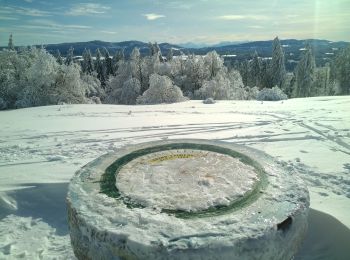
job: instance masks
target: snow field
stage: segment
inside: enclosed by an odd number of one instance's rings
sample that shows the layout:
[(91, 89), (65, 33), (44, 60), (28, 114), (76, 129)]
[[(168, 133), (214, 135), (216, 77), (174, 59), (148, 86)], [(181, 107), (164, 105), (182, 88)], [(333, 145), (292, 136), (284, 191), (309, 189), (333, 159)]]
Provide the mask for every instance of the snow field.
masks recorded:
[[(311, 199), (312, 216), (320, 216), (325, 213), (329, 214), (329, 222), (342, 226), (345, 230), (350, 228), (350, 118), (350, 97), (323, 97), (300, 99), (293, 99), (281, 102), (235, 101), (221, 101), (208, 106), (199, 101), (189, 101), (175, 104), (144, 106), (82, 105), (69, 105), (40, 107), (0, 112), (0, 238), (6, 233), (6, 239), (0, 239), (0, 259), (22, 258), (65, 259), (72, 254), (66, 220), (65, 199), (68, 184), (75, 171), (90, 161), (108, 152), (115, 151), (124, 145), (156, 140), (178, 138), (199, 138), (238, 143), (259, 149), (277, 158), (292, 170), (299, 172), (309, 188)], [(311, 247), (307, 250), (324, 251), (324, 256), (331, 252), (340, 252), (339, 248), (333, 251), (330, 243), (321, 248)], [(301, 254), (313, 256), (303, 249)], [(311, 236), (310, 239), (320, 239), (320, 236)], [(34, 246), (27, 245), (33, 239)], [(28, 234), (44, 234), (36, 236)]]

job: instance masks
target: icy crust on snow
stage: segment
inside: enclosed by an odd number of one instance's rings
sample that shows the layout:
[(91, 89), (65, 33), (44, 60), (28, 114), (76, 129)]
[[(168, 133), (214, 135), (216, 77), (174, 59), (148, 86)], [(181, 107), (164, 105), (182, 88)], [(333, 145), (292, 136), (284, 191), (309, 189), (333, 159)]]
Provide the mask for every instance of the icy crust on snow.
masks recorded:
[(153, 145), (171, 143), (176, 141), (165, 141), (127, 147), (116, 152), (101, 157), (82, 168), (71, 181), (68, 194), (68, 215), (71, 239), (76, 256), (81, 259), (118, 259), (117, 257), (128, 259), (200, 259), (204, 257), (208, 259), (290, 259), (295, 253), (301, 242), (307, 227), (307, 218), (309, 203), (309, 195), (304, 183), (293, 173), (289, 172), (270, 157), (265, 154), (254, 149), (232, 144), (194, 140), (189, 140), (184, 142), (209, 143), (231, 149), (246, 155), (261, 164), (267, 174), (268, 184), (264, 189), (260, 190), (260, 196), (253, 202), (238, 210), (219, 215), (208, 217), (179, 218), (171, 214), (163, 213), (159, 209), (151, 207), (139, 208), (129, 208), (122, 201), (108, 196), (100, 192), (99, 180), (107, 167), (113, 163), (116, 159), (138, 149)]
[(227, 205), (243, 197), (246, 193), (254, 188), (255, 184), (258, 179), (258, 175), (253, 167), (243, 163), (238, 159), (227, 155), (214, 152), (188, 149), (173, 149), (164, 151), (152, 153), (139, 157), (124, 165), (116, 175), (116, 185), (121, 194), (145, 206), (162, 209), (181, 210), (194, 212), (221, 205)]

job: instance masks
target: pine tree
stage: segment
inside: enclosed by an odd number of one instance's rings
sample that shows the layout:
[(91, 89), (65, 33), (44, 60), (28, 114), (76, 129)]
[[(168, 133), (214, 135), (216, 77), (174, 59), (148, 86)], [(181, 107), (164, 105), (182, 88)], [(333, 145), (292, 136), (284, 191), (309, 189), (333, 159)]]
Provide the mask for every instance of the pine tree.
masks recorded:
[[(138, 79), (142, 87), (143, 85), (143, 79), (142, 66), (142, 62), (141, 55), (139, 49), (135, 47), (132, 52), (130, 56), (130, 62), (132, 70), (132, 76), (137, 79)], [(143, 88), (142, 90), (144, 90)]]
[(153, 43), (149, 42), (148, 44), (149, 52), (149, 56), (155, 56), (153, 55), (157, 52), (156, 51), (154, 47)]
[(105, 57), (104, 62), (104, 66), (106, 71), (106, 75), (108, 79), (108, 76), (113, 74), (113, 69), (112, 58), (111, 58), (109, 53), (107, 49), (105, 47), (104, 50), (104, 55)]
[(157, 56), (158, 54), (159, 60), (160, 62), (164, 62), (164, 61), (161, 50), (157, 42), (156, 41), (154, 45), (155, 47), (154, 46)]
[(119, 63), (120, 61), (124, 61), (125, 59), (124, 53), (124, 49), (121, 49), (116, 51), (114, 56), (113, 57), (112, 61), (113, 67), (113, 75), (116, 75), (117, 69), (118, 71)]
[(336, 80), (339, 85), (339, 94), (345, 95), (349, 95), (350, 93), (350, 46), (348, 46), (348, 47), (340, 51), (338, 55), (336, 56), (335, 61), (335, 67), (334, 65), (335, 71), (335, 76)]
[(172, 60), (173, 58), (173, 50), (174, 49), (170, 48), (167, 54), (167, 60), (168, 62)]
[(138, 61), (140, 59), (141, 55), (139, 49), (140, 48), (135, 47), (132, 51), (130, 55), (130, 60), (134, 61)]
[(329, 64), (326, 64), (324, 67), (316, 68), (315, 73), (315, 81), (313, 85), (314, 86), (313, 89), (312, 95), (315, 96), (333, 95), (331, 88), (330, 90), (331, 83), (330, 85), (330, 69)]
[(104, 63), (102, 62), (101, 57), (102, 56), (100, 51), (99, 48), (97, 48), (96, 53), (95, 69), (96, 69), (98, 79), (100, 80), (102, 86), (105, 86), (106, 84), (106, 79)]
[(63, 60), (61, 56), (61, 54), (59, 50), (59, 49), (56, 50), (56, 54), (55, 57), (56, 55), (56, 60), (58, 64), (62, 65), (63, 64)]
[(11, 34), (10, 33), (8, 45), (8, 49), (14, 51), (15, 49), (15, 47), (13, 41), (13, 35)]
[(83, 61), (82, 59), (81, 64), (81, 66), (82, 72), (87, 73), (86, 65), (87, 61), (87, 49), (85, 48), (82, 54)]
[(69, 65), (73, 63), (74, 55), (74, 48), (71, 46), (68, 51), (67, 56), (65, 62), (66, 65)]
[(281, 87), (282, 89), (286, 74), (284, 52), (281, 45), (279, 40), (277, 36), (273, 41), (272, 50), (272, 57), (271, 66), (270, 71), (271, 69), (272, 87), (277, 85), (280, 89)]
[(247, 86), (248, 85), (249, 71), (249, 64), (247, 60), (244, 60), (240, 65), (239, 71), (242, 77), (242, 79), (244, 86)]
[(307, 43), (306, 49), (297, 65), (296, 70), (295, 94), (296, 97), (307, 97), (311, 96), (315, 79), (315, 68), (316, 70), (315, 58), (313, 54), (311, 46)]
[(256, 87), (255, 86), (260, 88), (261, 86), (260, 82), (261, 80), (261, 62), (258, 56), (258, 53), (255, 51), (252, 59), (250, 63), (249, 64), (249, 73), (248, 86), (252, 87)]
[(94, 70), (93, 61), (93, 59), (90, 50), (84, 49), (84, 51), (82, 55), (83, 56), (82, 67), (82, 71), (88, 74), (92, 74), (93, 70)]

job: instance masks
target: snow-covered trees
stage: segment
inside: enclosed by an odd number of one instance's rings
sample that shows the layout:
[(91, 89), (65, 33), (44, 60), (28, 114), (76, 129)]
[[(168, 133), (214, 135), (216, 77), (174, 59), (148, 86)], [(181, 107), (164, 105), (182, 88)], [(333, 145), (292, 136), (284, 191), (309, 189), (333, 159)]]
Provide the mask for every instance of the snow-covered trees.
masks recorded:
[(54, 104), (63, 103), (83, 103), (87, 102), (86, 96), (90, 87), (89, 82), (81, 79), (80, 65), (74, 63), (69, 65), (60, 65), (53, 56), (44, 49), (30, 48), (32, 49), (25, 49), (20, 52), (4, 50), (0, 52), (0, 88), (1, 108), (16, 108)]
[(246, 86), (248, 85), (249, 77), (249, 64), (248, 60), (244, 60), (243, 63), (242, 61), (239, 67), (239, 71), (242, 77), (243, 84)]
[(150, 55), (148, 56), (157, 56), (159, 60), (159, 61), (163, 62), (163, 58), (160, 47), (159, 46), (157, 43), (158, 42), (152, 43), (150, 41), (149, 46), (149, 53)]
[(315, 59), (310, 45), (308, 44), (306, 47), (304, 52), (296, 68), (296, 73), (295, 89), (294, 87), (295, 94), (293, 94), (297, 97), (307, 97), (311, 96), (312, 92), (313, 85), (315, 80), (315, 70), (316, 68)]
[(315, 71), (314, 83), (312, 89), (312, 96), (331, 95), (333, 95), (337, 93), (337, 91), (333, 82), (331, 82), (330, 77), (330, 67), (328, 66), (323, 66), (325, 67), (316, 68)]
[(59, 65), (62, 65), (63, 64), (63, 60), (61, 54), (59, 50), (57, 50), (56, 53), (55, 58), (56, 56), (56, 60)]
[(173, 59), (174, 53), (173, 55), (173, 50), (171, 47), (168, 52), (166, 57), (167, 59), (167, 61), (171, 61)]
[(137, 78), (141, 85), (143, 81), (142, 65), (142, 61), (140, 52), (138, 48), (134, 48), (130, 56), (129, 67), (130, 65), (132, 75), (131, 76), (135, 78)]
[(277, 36), (273, 41), (272, 52), (271, 68), (270, 69), (272, 80), (272, 86), (277, 86), (282, 89), (285, 78), (286, 71), (285, 69), (285, 65), (284, 52), (281, 45), (279, 40)]
[(71, 103), (86, 103), (86, 99), (85, 95), (87, 91), (85, 82), (82, 81), (80, 77), (80, 68), (78, 64), (73, 64), (69, 66), (65, 65), (59, 67), (57, 73), (54, 84), (52, 87), (52, 92), (50, 98), (50, 104)]
[(138, 79), (131, 76), (130, 66), (126, 66), (124, 67), (120, 67), (118, 71), (120, 74), (117, 73), (117, 75), (110, 78), (107, 84), (107, 93), (106, 102), (113, 104), (127, 104), (131, 105), (136, 103), (136, 99), (141, 93), (141, 85)]
[(64, 103), (82, 103), (86, 102), (85, 95), (85, 86), (80, 78), (80, 69), (77, 64), (65, 65), (59, 65), (53, 56), (49, 54), (43, 49), (33, 49), (31, 53), (36, 55), (30, 67), (26, 71), (26, 80), (23, 88), (15, 104), (16, 107), (25, 107), (46, 105)]
[(185, 100), (185, 99), (180, 88), (173, 84), (170, 78), (166, 76), (161, 76), (157, 74), (152, 74), (149, 81), (151, 86), (142, 95), (137, 98), (137, 104), (150, 104), (171, 103), (180, 102)]
[(245, 99), (246, 95), (242, 81), (241, 77), (238, 71), (232, 70), (227, 74), (220, 73), (214, 78), (208, 81), (204, 82), (202, 87), (199, 90), (195, 91), (195, 97), (202, 99), (212, 98), (216, 100), (235, 99)]
[(112, 58), (111, 58), (109, 53), (107, 49), (105, 47), (104, 50), (104, 61), (105, 73), (108, 78), (109, 76), (114, 74), (113, 67)]
[(210, 75), (209, 74), (210, 72), (208, 67), (206, 67), (205, 60), (206, 59), (201, 56), (189, 55), (184, 65), (185, 69), (184, 73), (186, 77), (186, 79), (182, 84), (184, 92), (186, 95), (190, 96), (201, 87), (202, 87), (204, 81), (208, 79), (209, 79)]
[(258, 53), (255, 51), (252, 59), (249, 64), (249, 76), (248, 80), (247, 85), (251, 87), (255, 87), (255, 86), (260, 88), (261, 86), (260, 81), (261, 83), (261, 61), (258, 56)]
[[(290, 96), (299, 97), (321, 95), (350, 94), (350, 72), (350, 48), (339, 51), (334, 60), (324, 67), (316, 68), (315, 62), (310, 45), (306, 49), (294, 72), (286, 72), (284, 65), (284, 57), (282, 47), (277, 37), (273, 44), (273, 58), (259, 58), (256, 51), (250, 60), (234, 61), (235, 69), (228, 69), (224, 64), (223, 58), (214, 51), (203, 56), (191, 54), (185, 55), (180, 51), (180, 56), (173, 56), (172, 49), (169, 49), (167, 60), (162, 60), (158, 44), (150, 44), (150, 55), (142, 56), (138, 48), (134, 49), (129, 58), (125, 58), (122, 49), (117, 50), (112, 59), (106, 48), (101, 52), (97, 48), (95, 62), (89, 50), (84, 50), (80, 68), (79, 62), (73, 62), (73, 48), (70, 49), (64, 61), (58, 51), (55, 58), (43, 49), (23, 49), (19, 51), (6, 49), (0, 52), (0, 109), (55, 104), (62, 102), (70, 103), (93, 102), (101, 102), (117, 104), (132, 104), (139, 103), (143, 104), (175, 102), (184, 100), (184, 95), (189, 98), (204, 99), (211, 98), (218, 99), (255, 99), (272, 100), (285, 98), (284, 93)], [(271, 89), (273, 82), (282, 87)]]
[(218, 75), (218, 76), (209, 81), (205, 81), (203, 85), (200, 89), (195, 92), (195, 97), (202, 99), (212, 98), (216, 100), (231, 99), (231, 97), (233, 93), (231, 88), (230, 87), (230, 81), (226, 78), (221, 75)]
[(73, 63), (74, 55), (74, 48), (72, 47), (70, 47), (67, 53), (66, 59), (65, 62), (66, 65), (69, 65)]
[[(255, 53), (251, 60), (235, 61), (231, 61), (231, 65), (234, 64), (234, 67), (240, 71), (244, 85), (249, 87), (256, 86), (260, 89), (277, 86), (289, 97), (306, 97), (324, 95), (350, 94), (350, 47), (338, 51), (335, 47), (334, 52), (337, 53), (334, 59), (330, 61), (322, 67), (316, 67), (315, 58), (309, 43), (303, 51), (293, 73), (292, 71), (287, 72), (285, 65), (283, 48), (277, 36), (273, 42), (272, 57), (261, 58)], [(288, 60), (294, 64), (295, 60)], [(295, 55), (291, 52), (289, 56)]]
[(260, 71), (261, 76), (260, 81), (261, 85), (260, 89), (263, 88), (271, 88), (271, 82), (272, 82), (270, 70), (270, 64), (269, 60), (262, 60), (261, 65), (261, 73)]
[(82, 55), (83, 61), (82, 59), (81, 67), (82, 65), (82, 70), (83, 72), (88, 74), (92, 74), (92, 73), (94, 69), (93, 60), (90, 50), (84, 49), (84, 51)]
[(120, 97), (121, 101), (120, 103), (125, 104), (132, 105), (136, 104), (136, 100), (137, 98), (140, 94), (141, 89), (141, 85), (139, 80), (135, 78), (131, 78), (125, 82), (124, 83), (122, 87), (122, 89)]
[(57, 75), (58, 68), (59, 66), (54, 57), (50, 55), (43, 49), (34, 49), (30, 52), (34, 57), (32, 63), (25, 71), (25, 78), (22, 90), (19, 95), (15, 104), (16, 107), (27, 107), (44, 105), (51, 104), (52, 96), (56, 94), (56, 93), (53, 89)]
[(224, 64), (224, 60), (215, 52), (217, 51), (211, 51), (205, 55), (204, 60), (205, 65), (208, 70), (209, 74), (209, 78), (212, 79), (219, 73), (219, 71), (225, 68), (223, 64)]
[(95, 100), (99, 99), (100, 101), (104, 99), (106, 95), (104, 89), (102, 89), (101, 84), (97, 77), (96, 77), (95, 73), (91, 74), (87, 74), (83, 73), (81, 76), (81, 80), (82, 80), (85, 87), (83, 88), (86, 90), (86, 94), (85, 95), (89, 98)]
[(106, 70), (103, 62), (101, 58), (102, 56), (102, 55), (99, 49), (97, 49), (96, 52), (95, 68), (97, 75), (97, 76), (100, 81), (102, 86), (105, 86), (107, 79), (106, 74)]
[(119, 65), (120, 62), (124, 62), (125, 59), (124, 54), (124, 50), (122, 49), (115, 51), (115, 54), (112, 59), (113, 69), (113, 75), (115, 75), (118, 69)]
[(338, 55), (337, 55), (335, 59), (333, 69), (334, 67), (335, 80), (339, 87), (339, 94), (344, 95), (349, 95), (350, 93), (350, 46), (348, 46), (348, 47), (340, 51)]
[(17, 98), (18, 93), (21, 91), (21, 83), (25, 78), (24, 74), (22, 73), (29, 64), (30, 63), (26, 59), (22, 59), (17, 53), (13, 51), (4, 50), (0, 52), (0, 95), (2, 106), (1, 104), (2, 109), (13, 108)]

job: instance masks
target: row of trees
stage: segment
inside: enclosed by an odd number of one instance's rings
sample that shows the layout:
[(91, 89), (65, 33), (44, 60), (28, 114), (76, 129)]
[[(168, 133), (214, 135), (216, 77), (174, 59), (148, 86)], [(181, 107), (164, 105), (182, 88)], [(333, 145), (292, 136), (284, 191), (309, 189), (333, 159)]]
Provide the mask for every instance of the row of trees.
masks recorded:
[(15, 49), (11, 35), (9, 41), (8, 49), (0, 51), (0, 109), (33, 106), (62, 103), (73, 103), (100, 102), (116, 104), (151, 104), (165, 102), (175, 102), (187, 99), (256, 99), (275, 100), (287, 98), (286, 94), (290, 97), (303, 97), (319, 95), (350, 94), (349, 77), (350, 73), (350, 48), (340, 51), (333, 61), (325, 67), (317, 68), (311, 46), (307, 46), (294, 72), (287, 72), (285, 68), (285, 61), (283, 49), (277, 36), (273, 42), (271, 59), (261, 59), (255, 51), (252, 58), (229, 68), (224, 65), (224, 60), (214, 51), (208, 53), (204, 56), (194, 55), (186, 55), (174, 56), (171, 49), (165, 59), (157, 44), (149, 44), (150, 55), (141, 57), (139, 49), (135, 48), (126, 60), (123, 50), (118, 50), (112, 57), (106, 48), (102, 50), (97, 49), (94, 58), (89, 50), (85, 50), (81, 60), (76, 60), (72, 47), (64, 59), (58, 51), (55, 58), (43, 48)]
[(276, 86), (283, 90), (289, 97), (307, 97), (325, 95), (346, 95), (350, 94), (350, 47), (340, 50), (331, 62), (324, 67), (316, 67), (315, 59), (311, 45), (307, 44), (295, 69), (293, 72), (287, 72), (285, 68), (285, 59), (283, 49), (277, 36), (273, 42), (271, 59), (263, 59), (259, 57), (257, 52), (254, 53), (251, 60), (246, 60), (239, 64), (234, 64), (234, 67), (239, 70), (242, 76), (243, 82), (246, 86), (257, 86), (260, 90), (264, 88), (270, 88)]

